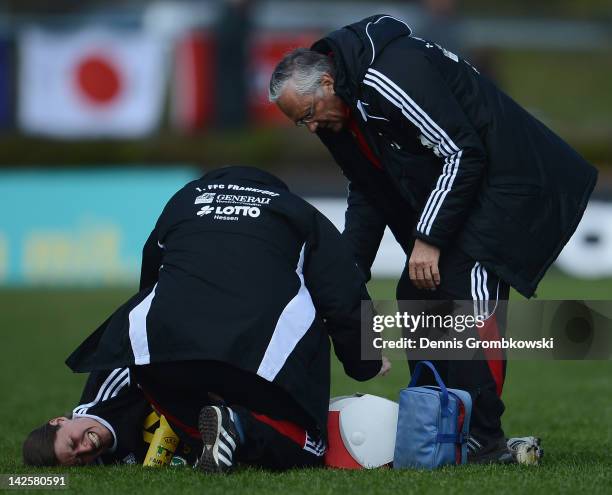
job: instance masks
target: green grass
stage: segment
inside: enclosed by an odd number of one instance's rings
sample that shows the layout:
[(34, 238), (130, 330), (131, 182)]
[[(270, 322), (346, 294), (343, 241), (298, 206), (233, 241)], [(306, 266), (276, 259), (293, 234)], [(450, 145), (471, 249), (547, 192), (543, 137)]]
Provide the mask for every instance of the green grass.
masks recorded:
[(599, 165), (611, 164), (612, 146), (608, 137), (612, 131), (611, 118), (612, 94), (609, 90), (612, 73), (612, 52), (608, 50), (589, 52), (565, 52), (526, 50), (499, 50), (494, 61), (498, 82), (508, 94), (552, 129), (590, 161)]
[[(544, 464), (537, 469), (518, 466), (468, 466), (428, 472), (381, 470), (350, 472), (330, 470), (297, 470), (282, 474), (246, 469), (229, 476), (203, 476), (188, 469), (157, 470), (130, 467), (54, 469), (30, 469), (21, 465), (20, 444), (27, 432), (50, 417), (71, 409), (78, 399), (85, 376), (71, 374), (62, 362), (68, 353), (129, 294), (129, 290), (0, 290), (0, 327), (3, 355), (0, 377), (0, 473), (68, 473), (71, 493), (221, 493), (337, 493), (341, 492), (394, 494), (419, 493), (526, 493), (609, 493), (612, 485), (612, 365), (608, 362), (510, 362), (504, 395), (507, 408), (504, 418), (505, 429), (509, 435), (537, 434), (543, 438), (546, 455)], [(394, 399), (409, 379), (406, 363), (396, 361), (389, 377), (359, 384), (344, 376), (334, 360), (332, 394), (337, 395), (358, 391), (372, 393)], [(555, 271), (543, 283), (539, 292), (541, 298), (603, 298), (612, 293), (612, 280), (584, 284), (568, 279)], [(378, 299), (393, 298), (393, 281), (376, 281), (371, 284), (371, 294)]]

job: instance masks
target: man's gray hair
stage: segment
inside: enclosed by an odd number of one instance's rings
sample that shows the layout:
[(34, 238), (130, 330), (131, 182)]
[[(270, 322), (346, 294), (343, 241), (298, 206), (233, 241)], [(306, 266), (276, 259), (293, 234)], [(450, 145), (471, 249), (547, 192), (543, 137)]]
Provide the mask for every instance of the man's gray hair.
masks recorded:
[(277, 65), (270, 79), (269, 92), (269, 102), (276, 102), (280, 97), (286, 85), (289, 81), (293, 81), (296, 92), (301, 95), (313, 94), (318, 89), (323, 75), (328, 74), (335, 78), (335, 68), (332, 60), (329, 56), (304, 48), (297, 48), (286, 55)]

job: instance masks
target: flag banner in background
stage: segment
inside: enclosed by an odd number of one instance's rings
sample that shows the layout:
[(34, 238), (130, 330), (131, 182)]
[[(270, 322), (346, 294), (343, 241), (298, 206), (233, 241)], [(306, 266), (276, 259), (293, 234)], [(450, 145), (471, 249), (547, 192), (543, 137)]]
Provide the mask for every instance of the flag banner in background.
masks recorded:
[[(178, 39), (175, 50), (171, 97), (171, 113), (174, 126), (184, 132), (190, 132), (210, 126), (213, 122), (215, 111), (215, 102), (218, 97), (215, 86), (216, 70), (215, 57), (216, 47), (213, 35), (195, 32)], [(247, 73), (249, 78), (249, 91), (248, 100), (250, 121), (255, 125), (278, 126), (287, 126), (292, 124), (268, 99), (268, 89), (270, 77), (278, 61), (289, 51), (300, 46), (310, 46), (321, 34), (307, 31), (296, 33), (255, 33), (249, 46), (250, 62)]]
[(8, 39), (0, 38), (0, 128), (6, 128), (10, 126), (12, 122), (12, 104), (11, 106), (12, 74), (11, 46)]
[(103, 137), (139, 137), (152, 133), (158, 126), (162, 112), (166, 76), (163, 44), (158, 40), (140, 32), (109, 30), (96, 27), (74, 32), (56, 32), (33, 29), (24, 30), (18, 38), (20, 59), (18, 116), (19, 124), (24, 132), (62, 138)]
[(173, 123), (180, 131), (191, 132), (206, 127), (211, 124), (214, 108), (214, 44), (212, 38), (209, 34), (195, 32), (184, 35), (176, 42), (171, 92), (171, 111)]
[(309, 32), (297, 32), (293, 33), (274, 33), (260, 34), (254, 37), (250, 50), (251, 67), (249, 69), (251, 74), (250, 109), (251, 122), (261, 125), (287, 126), (292, 124), (280, 111), (275, 105), (269, 103), (268, 98), (269, 81), (275, 67), (285, 54), (298, 47), (310, 47), (317, 39), (321, 37), (321, 33)]

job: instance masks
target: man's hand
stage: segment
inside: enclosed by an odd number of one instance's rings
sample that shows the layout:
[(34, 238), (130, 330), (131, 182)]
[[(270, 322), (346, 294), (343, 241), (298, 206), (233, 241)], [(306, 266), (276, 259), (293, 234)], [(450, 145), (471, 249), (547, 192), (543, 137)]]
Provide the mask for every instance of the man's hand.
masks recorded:
[(440, 251), (438, 247), (428, 244), (420, 239), (416, 239), (409, 261), (409, 273), (410, 279), (417, 289), (435, 289), (440, 283), (440, 275), (438, 266)]
[(382, 365), (380, 370), (377, 376), (386, 376), (389, 372), (390, 371), (392, 366), (390, 361), (386, 356), (382, 356)]

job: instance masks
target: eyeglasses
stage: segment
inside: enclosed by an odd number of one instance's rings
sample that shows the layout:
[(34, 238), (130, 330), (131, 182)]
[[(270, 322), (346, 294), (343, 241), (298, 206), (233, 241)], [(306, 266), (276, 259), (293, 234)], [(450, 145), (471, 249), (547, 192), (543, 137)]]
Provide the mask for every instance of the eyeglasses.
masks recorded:
[(314, 95), (313, 93), (312, 102), (310, 108), (310, 109), (307, 115), (295, 122), (295, 125), (299, 127), (305, 127), (309, 124), (313, 122), (314, 118), (315, 93)]

